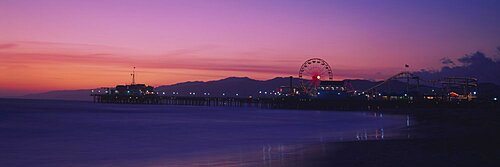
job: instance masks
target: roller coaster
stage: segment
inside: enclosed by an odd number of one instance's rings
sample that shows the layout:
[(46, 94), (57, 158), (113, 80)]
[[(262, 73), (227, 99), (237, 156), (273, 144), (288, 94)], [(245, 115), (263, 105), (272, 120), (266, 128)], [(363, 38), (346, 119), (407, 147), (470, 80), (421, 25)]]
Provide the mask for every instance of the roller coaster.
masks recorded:
[[(342, 97), (355, 96), (365, 96), (369, 99), (376, 99), (382, 96), (388, 99), (411, 99), (415, 98), (420, 99), (424, 98), (431, 99), (454, 100), (465, 100), (469, 101), (476, 98), (477, 79), (470, 77), (446, 77), (441, 79), (433, 80), (424, 79), (413, 72), (407, 71), (400, 72), (364, 90), (355, 89), (348, 80), (340, 81), (333, 81), (333, 74), (331, 66), (325, 60), (318, 58), (312, 58), (303, 63), (299, 71), (299, 78), (301, 82), (299, 86), (302, 94), (311, 98), (338, 98), (340, 94), (348, 95)], [(387, 87), (390, 91), (380, 91)], [(432, 89), (430, 93), (423, 88)], [(400, 89), (397, 91), (391, 91), (394, 89)], [(326, 97), (325, 95), (335, 95)], [(391, 82), (393, 81), (401, 81), (399, 82)], [(404, 86), (400, 84), (405, 84)]]
[[(478, 85), (478, 81), (476, 78), (468, 77), (446, 77), (441, 79), (435, 80), (427, 80), (409, 71), (403, 71), (394, 75), (371, 87), (361, 92), (371, 95), (367, 97), (381, 96), (379, 88), (386, 86), (390, 87), (391, 81), (401, 81), (406, 84), (406, 88), (404, 93), (405, 97), (412, 93), (425, 96), (425, 98), (433, 99), (436, 98), (447, 100), (459, 99), (460, 100), (466, 100), (470, 101), (476, 98), (476, 92), (475, 90)], [(432, 88), (432, 94), (427, 94), (420, 89), (423, 85)]]

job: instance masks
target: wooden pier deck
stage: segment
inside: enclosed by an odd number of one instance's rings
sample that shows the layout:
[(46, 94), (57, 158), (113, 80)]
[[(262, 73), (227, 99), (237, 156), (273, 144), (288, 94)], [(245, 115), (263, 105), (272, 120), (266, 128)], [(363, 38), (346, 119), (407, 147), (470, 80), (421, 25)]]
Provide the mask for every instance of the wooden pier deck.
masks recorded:
[(467, 103), (463, 102), (441, 102), (421, 100), (406, 101), (408, 100), (393, 101), (369, 100), (345, 99), (324, 99), (312, 98), (290, 97), (210, 97), (188, 96), (164, 96), (154, 95), (132, 96), (120, 96), (104, 94), (92, 94), (95, 103), (137, 104), (179, 105), (208, 106), (221, 106), (244, 107), (259, 107), (266, 108), (289, 109), (322, 110), (372, 110), (395, 109), (440, 108), (446, 109), (473, 108), (498, 108), (498, 103), (483, 103), (471, 102)]

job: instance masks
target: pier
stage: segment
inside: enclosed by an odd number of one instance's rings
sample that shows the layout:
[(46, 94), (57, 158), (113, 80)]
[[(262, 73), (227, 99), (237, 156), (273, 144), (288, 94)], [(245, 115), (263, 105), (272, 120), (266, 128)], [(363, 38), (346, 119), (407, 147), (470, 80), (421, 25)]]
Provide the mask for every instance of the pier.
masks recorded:
[(418, 100), (403, 99), (401, 100), (375, 100), (353, 99), (320, 99), (296, 97), (263, 97), (252, 98), (248, 97), (200, 97), (178, 96), (162, 96), (158, 95), (134, 96), (117, 96), (105, 94), (92, 94), (94, 103), (134, 104), (169, 105), (211, 106), (230, 107), (254, 107), (278, 109), (290, 109), (313, 110), (373, 110), (396, 109), (428, 109), (432, 108), (453, 109), (476, 108), (478, 107), (485, 108), (494, 108), (499, 107), (497, 103), (465, 102), (463, 101), (440, 101)]
[(176, 105), (186, 105), (209, 106), (248, 106), (267, 107), (271, 107), (276, 104), (274, 102), (275, 98), (247, 98), (225, 97), (195, 97), (173, 96), (145, 95), (143, 96), (118, 96), (106, 94), (92, 94), (94, 103), (106, 103), (129, 104), (153, 104)]
[[(446, 77), (436, 80), (426, 80), (409, 71), (400, 72), (366, 89), (356, 89), (347, 81), (334, 81), (332, 69), (324, 59), (313, 58), (304, 62), (299, 71), (299, 85), (293, 85), (293, 76), (289, 77), (288, 83), (284, 82), (282, 86), (271, 92), (262, 91), (244, 96), (238, 93), (229, 95), (224, 93), (204, 92), (183, 92), (179, 94), (178, 90), (174, 90), (172, 94), (168, 94), (153, 87), (145, 84), (136, 84), (135, 79), (135, 67), (131, 74), (132, 78), (131, 84), (125, 85), (118, 85), (114, 88), (104, 88), (92, 91), (91, 95), (95, 103), (138, 104), (190, 105), (201, 106), (257, 107), (287, 109), (338, 110), (370, 110), (412, 108), (441, 108), (452, 109), (457, 108), (490, 107), (494, 108), (498, 106), (498, 101), (496, 97), (491, 100), (477, 100), (477, 94), (478, 79), (471, 77)], [(398, 83), (401, 90), (395, 91)]]

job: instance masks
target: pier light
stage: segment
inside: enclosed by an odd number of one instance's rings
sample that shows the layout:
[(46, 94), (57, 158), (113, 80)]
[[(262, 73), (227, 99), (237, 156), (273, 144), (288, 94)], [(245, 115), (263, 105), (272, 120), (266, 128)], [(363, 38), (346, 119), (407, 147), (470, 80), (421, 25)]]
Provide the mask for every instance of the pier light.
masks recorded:
[(493, 100), (496, 101), (498, 100), (497, 97), (494, 97)]
[(319, 95), (320, 95), (320, 92), (316, 93)]
[(236, 92), (236, 96), (239, 96), (238, 92), (237, 94)]
[(341, 92), (337, 93), (339, 95), (342, 93), (339, 93)]
[(381, 92), (380, 94), (379, 92), (378, 96), (382, 96)]
[(472, 93), (475, 95), (478, 93), (475, 91)]
[(193, 96), (194, 95), (197, 93), (193, 92)]
[(162, 92), (163, 95), (165, 95), (165, 92)]
[(91, 90), (92, 94), (94, 91), (95, 90)]
[(210, 93), (207, 93), (207, 95), (210, 95)]
[(222, 93), (223, 96), (225, 96), (225, 93)]
[(299, 91), (296, 91), (296, 94), (299, 94)]
[(259, 94), (263, 93), (261, 92), (263, 91), (259, 91)]
[(267, 92), (263, 92), (266, 94), (267, 94)]

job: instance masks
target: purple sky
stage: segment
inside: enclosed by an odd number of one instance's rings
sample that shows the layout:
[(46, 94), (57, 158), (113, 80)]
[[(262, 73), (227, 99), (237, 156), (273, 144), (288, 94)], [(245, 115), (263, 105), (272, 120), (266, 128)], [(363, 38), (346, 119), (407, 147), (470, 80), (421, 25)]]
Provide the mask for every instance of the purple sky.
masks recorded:
[(490, 55), (500, 43), (500, 1), (490, 0), (472, 0), (468, 1), (450, 0), (433, 1), (423, 0), (414, 1), (404, 0), (384, 1), (378, 0), (356, 1), (321, 1), (317, 0), (291, 1), (254, 0), (244, 1), (231, 0), (221, 1), (209, 0), (193, 1), (87, 0), (83, 1), (63, 0), (1, 0), (0, 5), (0, 69), (4, 71), (0, 75), (0, 90), (15, 90), (21, 92), (32, 92), (59, 89), (69, 89), (111, 86), (129, 81), (128, 71), (135, 65), (140, 69), (140, 81), (154, 85), (160, 85), (192, 80), (209, 80), (232, 76), (246, 76), (258, 79), (267, 79), (279, 76), (295, 75), (302, 62), (313, 57), (323, 58), (332, 66), (335, 79), (353, 78), (382, 79), (402, 69), (404, 64), (410, 64), (413, 70), (440, 68), (440, 58), (449, 57), (453, 59), (475, 51), (482, 51)]

